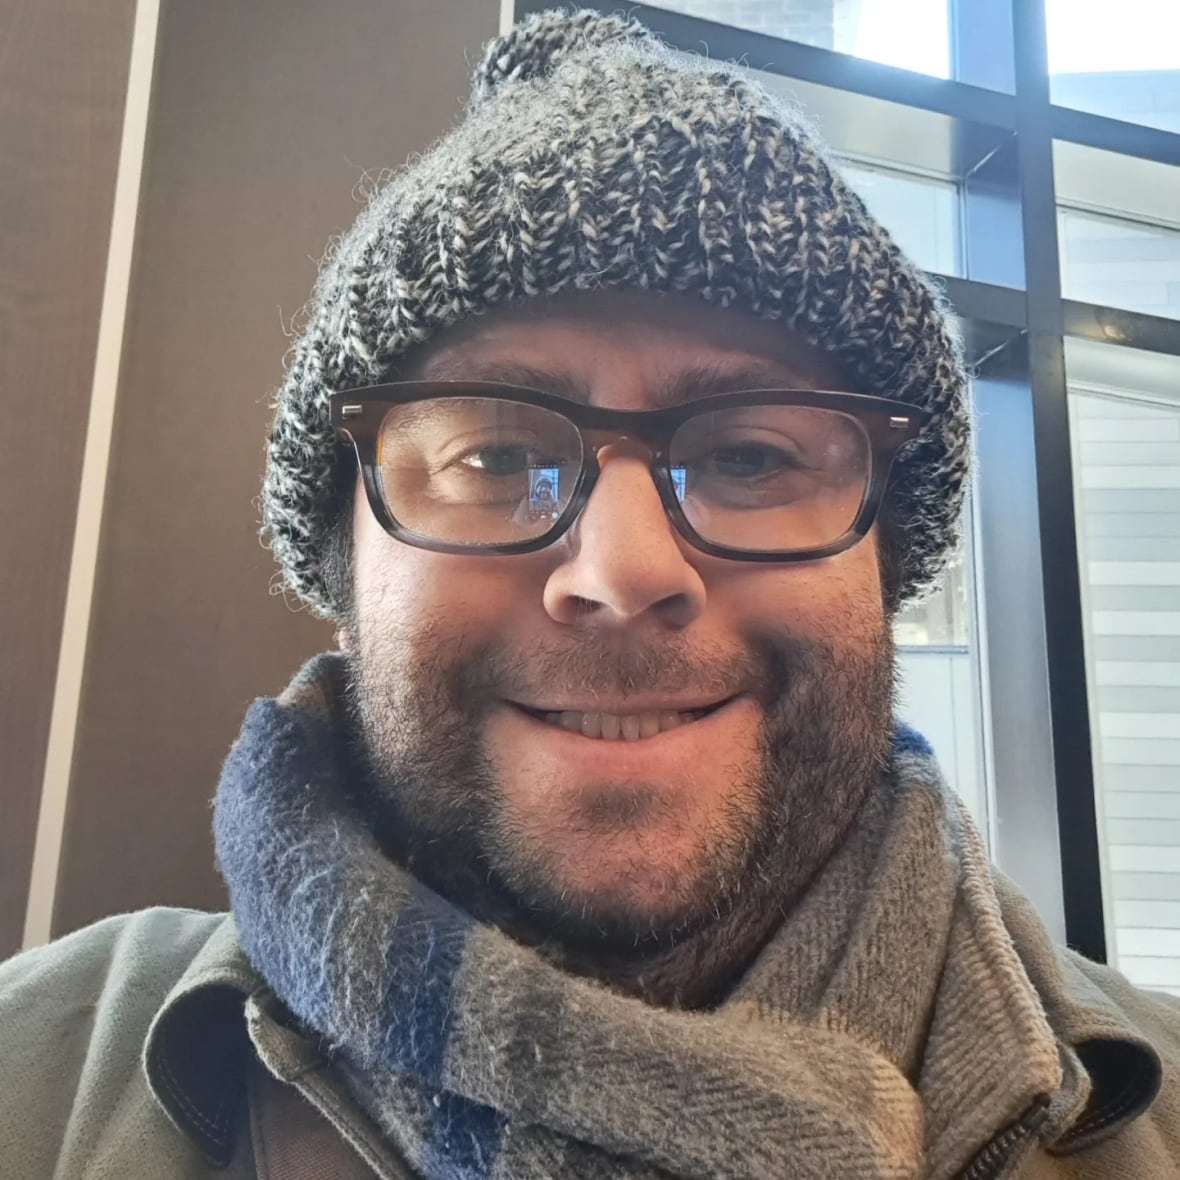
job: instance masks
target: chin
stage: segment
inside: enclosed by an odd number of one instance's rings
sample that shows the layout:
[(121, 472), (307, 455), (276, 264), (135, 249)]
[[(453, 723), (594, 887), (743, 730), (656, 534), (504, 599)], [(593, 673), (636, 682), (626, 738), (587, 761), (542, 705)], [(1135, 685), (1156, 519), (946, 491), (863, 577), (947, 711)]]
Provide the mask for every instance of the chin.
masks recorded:
[(694, 791), (656, 781), (639, 782), (601, 781), (557, 788), (551, 779), (541, 800), (531, 788), (515, 791), (509, 778), (501, 797), (501, 810), (484, 850), (496, 873), (521, 906), (565, 931), (573, 924), (587, 933), (609, 932), (633, 941), (663, 932), (673, 932), (715, 916), (734, 881), (743, 879), (754, 853), (761, 812), (755, 795), (731, 780), (724, 792), (710, 791), (700, 782)]
[(519, 838), (496, 859), (498, 874), (523, 906), (561, 936), (607, 938), (629, 942), (673, 934), (716, 914), (719, 881), (711, 851), (699, 841), (676, 839), (667, 833), (615, 833), (608, 837), (584, 837), (571, 840), (569, 831), (563, 843), (525, 846)]

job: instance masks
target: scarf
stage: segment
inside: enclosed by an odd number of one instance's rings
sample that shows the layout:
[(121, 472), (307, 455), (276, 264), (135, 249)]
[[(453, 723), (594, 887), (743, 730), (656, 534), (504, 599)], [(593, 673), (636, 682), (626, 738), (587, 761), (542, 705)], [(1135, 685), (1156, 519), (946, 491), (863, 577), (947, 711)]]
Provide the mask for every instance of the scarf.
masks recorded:
[(892, 1178), (948, 1180), (965, 1172), (998, 1132), (1043, 1108), (1063, 1081), (1057, 1042), (1005, 929), (982, 843), (958, 798), (944, 786), (930, 748), (913, 730), (896, 727), (889, 772), (869, 796), (852, 830), (723, 1002), (707, 1012), (663, 1009), (565, 972), (494, 926), (479, 923), (387, 858), (368, 823), (343, 737), (340, 654), (313, 659), (279, 699), (255, 701), (225, 765), (215, 804), (215, 843), (244, 951), (280, 1000), (320, 1040), (354, 1096), (410, 1165), (428, 1180), (534, 1180), (543, 1177)]

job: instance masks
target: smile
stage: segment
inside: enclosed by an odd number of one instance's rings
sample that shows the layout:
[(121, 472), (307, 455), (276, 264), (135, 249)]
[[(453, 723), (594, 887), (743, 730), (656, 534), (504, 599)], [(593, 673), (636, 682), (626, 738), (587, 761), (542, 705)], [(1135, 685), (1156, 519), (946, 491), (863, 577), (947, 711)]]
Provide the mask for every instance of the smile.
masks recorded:
[(600, 711), (546, 711), (522, 707), (525, 712), (549, 725), (595, 740), (633, 742), (651, 738), (697, 721), (720, 708), (724, 701), (715, 705), (692, 710), (654, 709), (631, 713), (620, 713)]

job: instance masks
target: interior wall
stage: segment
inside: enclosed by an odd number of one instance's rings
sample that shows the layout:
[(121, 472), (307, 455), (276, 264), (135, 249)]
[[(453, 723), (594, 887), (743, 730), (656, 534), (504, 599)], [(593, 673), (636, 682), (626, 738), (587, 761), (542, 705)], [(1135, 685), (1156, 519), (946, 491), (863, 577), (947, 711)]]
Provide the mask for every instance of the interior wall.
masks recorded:
[(351, 1), (344, 9), (311, 0), (163, 0), (152, 104), (104, 520), (54, 919), (55, 936), (114, 912), (159, 903), (214, 908), (225, 904), (211, 848), (209, 808), (220, 765), (252, 697), (278, 690), (306, 657), (331, 643), (330, 628), (267, 593), (276, 568), (257, 540), (257, 504), (271, 394), (279, 382), (288, 341), (283, 328), (308, 298), (326, 242), (351, 222), (361, 207), (354, 190), (365, 172), (393, 166), (426, 147), (457, 117), (466, 94), (471, 61), (497, 29), (498, 0)]
[(0, 683), (0, 959), (16, 951), (21, 942), (55, 680), (99, 322), (135, 9), (134, 0), (0, 0), (0, 392), (0, 649), (4, 673)]

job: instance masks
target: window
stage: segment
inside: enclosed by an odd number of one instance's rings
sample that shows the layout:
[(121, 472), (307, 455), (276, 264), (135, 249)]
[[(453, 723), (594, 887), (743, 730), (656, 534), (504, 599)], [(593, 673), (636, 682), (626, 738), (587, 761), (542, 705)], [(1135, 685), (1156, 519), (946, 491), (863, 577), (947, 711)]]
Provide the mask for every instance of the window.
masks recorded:
[(982, 698), (978, 647), (973, 638), (977, 632), (971, 547), (964, 542), (950, 560), (937, 589), (926, 599), (905, 609), (895, 621), (894, 634), (898, 655), (899, 685), (898, 714), (927, 738), (934, 748), (946, 779), (964, 800), (987, 840), (989, 808), (982, 754)]
[(965, 547), (961, 545), (949, 562), (938, 587), (924, 600), (907, 608), (899, 615), (895, 629), (895, 638), (899, 645), (917, 647), (968, 648), (970, 640), (972, 607), (968, 595), (971, 572), (968, 567)]
[(1051, 96), (1054, 103), (1171, 131), (1180, 131), (1180, 7), (1172, 0), (1123, 0), (1115, 7), (1107, 0), (1045, 0)]
[(1180, 319), (1180, 230), (1062, 206), (1058, 214), (1062, 291), (1067, 298)]
[[(1072, 341), (1069, 350), (1070, 402), (1079, 552), (1087, 635), (1086, 648), (1109, 957), (1136, 984), (1180, 992), (1180, 391), (1180, 360)], [(1111, 381), (1121, 371), (1121, 387)]]
[(947, 0), (661, 0), (659, 6), (703, 19), (842, 52), (900, 68), (941, 77), (949, 76), (949, 52)]
[(1180, 168), (1150, 159), (1128, 156), (1071, 142), (1058, 141), (1053, 144), (1053, 157), (1062, 293), (1068, 299), (1180, 319)]
[(870, 164), (847, 161), (842, 164), (842, 171), (849, 183), (860, 195), (869, 209), (893, 235), (902, 249), (919, 265), (932, 272), (954, 275), (962, 274), (960, 247), (959, 200), (958, 188), (952, 181)]

